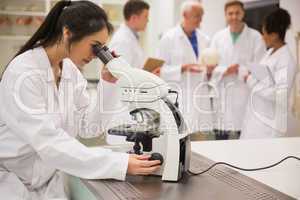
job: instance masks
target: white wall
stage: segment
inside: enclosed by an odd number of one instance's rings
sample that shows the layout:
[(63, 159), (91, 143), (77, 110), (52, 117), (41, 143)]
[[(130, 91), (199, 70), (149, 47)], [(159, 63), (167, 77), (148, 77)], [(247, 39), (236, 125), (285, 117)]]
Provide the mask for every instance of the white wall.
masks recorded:
[(159, 40), (162, 34), (163, 33), (175, 25), (175, 7), (178, 5), (175, 5), (178, 0), (148, 0), (149, 3), (151, 7), (150, 10), (149, 22), (147, 28), (147, 33), (146, 31), (147, 36), (147, 40), (145, 46), (146, 51), (149, 56), (154, 56), (155, 54), (156, 48), (158, 45)]
[[(296, 39), (297, 32), (300, 32), (300, 11), (299, 13), (300, 5), (300, 1), (298, 0), (280, 0), (280, 7), (284, 8), (284, 9), (288, 10), (291, 16), (292, 24), (290, 29), (287, 34), (286, 39), (287, 42), (296, 60)], [(300, 89), (299, 91), (300, 85), (300, 78), (296, 83), (295, 99), (296, 103), (296, 112), (299, 118), (300, 106), (299, 108), (300, 98)], [(290, 127), (290, 135), (293, 136), (300, 136), (300, 124), (298, 119), (298, 123), (296, 120), (293, 124), (291, 121), (289, 121), (293, 126)]]
[(201, 30), (207, 34), (208, 34), (208, 36), (212, 38), (213, 35), (218, 31), (224, 28), (226, 25), (224, 17), (224, 5), (226, 1), (227, 0), (202, 0), (203, 5), (204, 9), (204, 13), (203, 20), (201, 24)]
[(300, 1), (298, 0), (280, 0), (280, 7), (281, 7), (289, 11), (290, 14), (292, 19), (292, 24), (290, 29), (287, 34), (286, 39), (287, 42), (292, 51), (292, 52), (296, 60), (296, 42), (295, 38), (296, 38), (298, 32), (300, 32)]

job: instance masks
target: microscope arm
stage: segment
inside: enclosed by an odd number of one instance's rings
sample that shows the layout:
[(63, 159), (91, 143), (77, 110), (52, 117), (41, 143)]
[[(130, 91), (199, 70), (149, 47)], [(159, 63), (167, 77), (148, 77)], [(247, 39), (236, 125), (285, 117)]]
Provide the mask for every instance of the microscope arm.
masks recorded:
[[(147, 94), (147, 90), (152, 90), (157, 87), (155, 96), (159, 96), (161, 98), (167, 96), (169, 92), (169, 88), (166, 82), (157, 76), (147, 71), (140, 69), (131, 67), (121, 56), (116, 56), (112, 53), (109, 50), (106, 46), (94, 45), (93, 50), (94, 54), (103, 62), (112, 75), (118, 79), (117, 83), (116, 83), (119, 88), (138, 89), (138, 92), (142, 92)], [(149, 94), (154, 95), (150, 92)]]

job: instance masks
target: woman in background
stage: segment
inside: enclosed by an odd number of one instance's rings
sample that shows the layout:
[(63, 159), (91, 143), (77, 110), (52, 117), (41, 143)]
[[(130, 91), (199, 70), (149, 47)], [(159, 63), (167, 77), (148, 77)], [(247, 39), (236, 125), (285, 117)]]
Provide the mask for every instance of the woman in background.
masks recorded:
[[(284, 136), (287, 131), (288, 118), (291, 114), (291, 107), (289, 104), (289, 98), (296, 73), (296, 64), (289, 49), (285, 41), (285, 35), (291, 23), (291, 18), (289, 14), (286, 10), (280, 8), (267, 15), (263, 22), (263, 38), (269, 50), (261, 61), (259, 66), (257, 66), (255, 70), (245, 73), (244, 79), (246, 83), (251, 90), (251, 94), (247, 105), (247, 109), (241, 136), (242, 139), (255, 138), (268, 138)], [(240, 68), (239, 72), (245, 71)]]

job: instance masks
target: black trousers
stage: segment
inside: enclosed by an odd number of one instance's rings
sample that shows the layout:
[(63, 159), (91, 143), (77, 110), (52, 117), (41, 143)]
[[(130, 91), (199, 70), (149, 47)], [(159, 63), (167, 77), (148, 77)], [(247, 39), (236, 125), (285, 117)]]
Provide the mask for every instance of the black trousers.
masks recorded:
[(215, 135), (215, 139), (218, 140), (228, 140), (230, 135), (234, 135), (238, 138), (240, 137), (241, 131), (232, 131), (222, 130), (214, 129), (213, 131)]

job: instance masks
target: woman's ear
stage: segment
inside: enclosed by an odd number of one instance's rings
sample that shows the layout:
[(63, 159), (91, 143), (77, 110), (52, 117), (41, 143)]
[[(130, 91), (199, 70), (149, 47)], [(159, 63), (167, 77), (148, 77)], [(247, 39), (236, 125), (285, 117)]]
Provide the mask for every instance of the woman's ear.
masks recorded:
[(70, 41), (72, 37), (72, 33), (71, 32), (68, 28), (64, 27), (63, 30), (63, 37), (61, 42), (62, 42), (66, 49), (68, 53), (70, 53), (71, 45)]
[(70, 30), (68, 28), (64, 27), (63, 28), (63, 42), (67, 42), (68, 44), (68, 42), (72, 36), (72, 34)]

